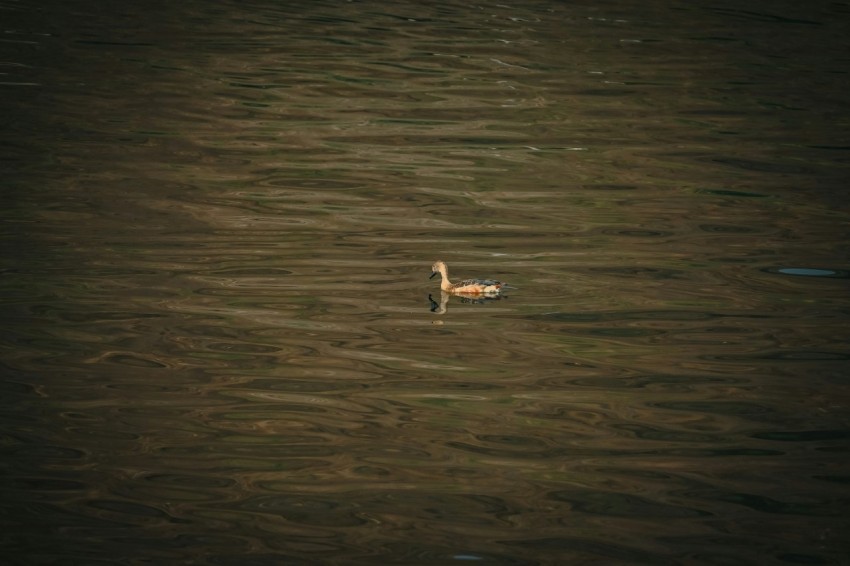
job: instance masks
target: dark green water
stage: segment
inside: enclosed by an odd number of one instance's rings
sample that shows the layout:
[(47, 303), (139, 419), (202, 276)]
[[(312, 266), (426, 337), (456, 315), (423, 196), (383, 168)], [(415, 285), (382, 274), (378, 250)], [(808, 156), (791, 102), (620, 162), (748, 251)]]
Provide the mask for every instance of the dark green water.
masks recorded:
[[(0, 4), (0, 37), (2, 368), (0, 539), (3, 564), (257, 564), (847, 564), (850, 344), (850, 219), (847, 195), (850, 156), (850, 6), (845, 2), (531, 2), (480, 4), (456, 2), (204, 2), (111, 4), (75, 1)], [(441, 296), (429, 266), (445, 259), (453, 277), (493, 277), (513, 286), (497, 301)]]

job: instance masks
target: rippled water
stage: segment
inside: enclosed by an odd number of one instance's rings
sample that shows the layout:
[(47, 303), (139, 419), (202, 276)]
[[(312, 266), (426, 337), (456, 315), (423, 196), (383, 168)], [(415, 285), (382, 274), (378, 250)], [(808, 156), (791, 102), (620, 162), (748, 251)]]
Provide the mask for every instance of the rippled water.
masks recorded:
[[(846, 3), (525, 2), (481, 4), (441, 1), (95, 3), (81, 0), (32, 4), (3, 2), (0, 75), (3, 133), (2, 250), (2, 549), (9, 564), (841, 564), (847, 556), (850, 273), (847, 202), (850, 8)], [(445, 259), (453, 277), (484, 276), (511, 283), (498, 301), (443, 296), (429, 274), (434, 259)]]

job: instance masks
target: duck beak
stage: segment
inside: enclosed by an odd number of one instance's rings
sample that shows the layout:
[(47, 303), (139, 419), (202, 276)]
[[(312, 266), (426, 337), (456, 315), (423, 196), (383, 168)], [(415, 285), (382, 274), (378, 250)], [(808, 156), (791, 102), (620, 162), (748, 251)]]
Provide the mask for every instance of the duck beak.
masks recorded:
[(436, 275), (439, 273), (435, 271), (430, 275), (429, 279), (431, 279)]

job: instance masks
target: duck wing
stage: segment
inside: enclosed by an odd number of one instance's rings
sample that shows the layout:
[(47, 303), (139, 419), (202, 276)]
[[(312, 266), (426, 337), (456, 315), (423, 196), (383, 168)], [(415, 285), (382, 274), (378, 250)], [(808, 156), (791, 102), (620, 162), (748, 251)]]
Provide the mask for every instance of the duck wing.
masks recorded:
[(455, 286), (461, 287), (473, 285), (494, 286), (501, 286), (504, 284), (498, 280), (486, 279), (468, 279), (460, 282)]

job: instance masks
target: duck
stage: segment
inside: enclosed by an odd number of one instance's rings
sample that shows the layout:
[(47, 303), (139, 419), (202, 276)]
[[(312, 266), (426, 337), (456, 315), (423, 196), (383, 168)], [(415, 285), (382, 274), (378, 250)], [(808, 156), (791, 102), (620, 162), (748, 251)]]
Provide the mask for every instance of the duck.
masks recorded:
[(467, 279), (455, 284), (451, 283), (448, 277), (448, 268), (446, 263), (440, 260), (435, 262), (432, 267), (431, 279), (439, 273), (441, 276), (441, 291), (454, 294), (463, 295), (495, 295), (501, 293), (502, 288), (507, 285), (499, 281), (487, 279)]

